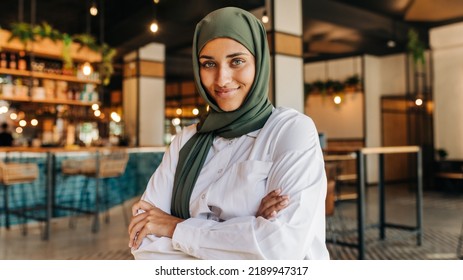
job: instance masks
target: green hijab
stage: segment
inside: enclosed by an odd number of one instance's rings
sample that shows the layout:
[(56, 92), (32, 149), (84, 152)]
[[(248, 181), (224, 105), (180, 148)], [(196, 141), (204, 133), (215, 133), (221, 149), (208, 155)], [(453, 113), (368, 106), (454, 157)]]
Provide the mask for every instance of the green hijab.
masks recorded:
[[(232, 6), (214, 11), (209, 14), (197, 24), (193, 40), (193, 49), (192, 53), (194, 76), (197, 90), (210, 106), (209, 112), (206, 118), (200, 121), (197, 127), (197, 132), (182, 148), (179, 153), (179, 161), (177, 165), (174, 182), (171, 205), (171, 215), (186, 219), (190, 217), (189, 204), (192, 191), (211, 147), (215, 136), (220, 136), (228, 139), (239, 137), (255, 130), (262, 128), (271, 114), (273, 107), (268, 98), (268, 88), (270, 67), (269, 62), (269, 53), (265, 28), (257, 18), (247, 11)], [(202, 85), (199, 72), (200, 70), (198, 54), (210, 39), (225, 37), (233, 39), (245, 46), (255, 57), (256, 66), (254, 82), (242, 105), (236, 111), (224, 112), (209, 95)]]

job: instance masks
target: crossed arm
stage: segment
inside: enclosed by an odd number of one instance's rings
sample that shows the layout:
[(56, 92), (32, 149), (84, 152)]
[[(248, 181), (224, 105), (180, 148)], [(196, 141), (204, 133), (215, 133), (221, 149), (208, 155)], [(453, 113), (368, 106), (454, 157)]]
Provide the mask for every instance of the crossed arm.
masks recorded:
[[(137, 249), (141, 244), (141, 242), (147, 235), (152, 234), (161, 237), (167, 237), (172, 238), (177, 224), (183, 222), (183, 219), (173, 216), (167, 213), (145, 201), (141, 200), (132, 205), (132, 218), (128, 228), (129, 238), (129, 247)], [(260, 216), (266, 219), (271, 219), (276, 216), (278, 212), (286, 207), (289, 202), (289, 197), (286, 195), (281, 195), (281, 189), (276, 189), (269, 193), (262, 199), (258, 210), (255, 216), (258, 217)]]

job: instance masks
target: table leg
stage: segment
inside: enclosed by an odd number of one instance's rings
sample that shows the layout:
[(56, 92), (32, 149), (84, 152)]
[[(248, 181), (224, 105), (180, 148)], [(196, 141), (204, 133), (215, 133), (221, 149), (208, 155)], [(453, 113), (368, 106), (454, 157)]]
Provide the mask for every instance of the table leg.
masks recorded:
[(357, 151), (357, 176), (358, 180), (357, 189), (358, 196), (357, 200), (358, 236), (358, 259), (363, 260), (365, 257), (365, 207), (365, 157), (361, 151)]
[(383, 240), (385, 239), (385, 223), (386, 225), (385, 219), (386, 221), (385, 214), (385, 196), (384, 175), (384, 154), (378, 154), (379, 164), (379, 168), (378, 172), (379, 176), (378, 180), (379, 202), (379, 217), (380, 235), (380, 239)]

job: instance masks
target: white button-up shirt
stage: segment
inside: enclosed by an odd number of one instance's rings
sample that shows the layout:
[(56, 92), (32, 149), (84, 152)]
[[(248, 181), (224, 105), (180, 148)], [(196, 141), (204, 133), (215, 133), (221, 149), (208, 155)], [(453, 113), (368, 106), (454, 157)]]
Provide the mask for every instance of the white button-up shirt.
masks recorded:
[[(329, 255), (325, 243), (325, 213), (326, 181), (324, 162), (317, 131), (313, 122), (309, 117), (287, 108), (276, 108), (263, 128), (234, 139), (215, 138), (190, 199), (190, 218), (177, 225), (172, 239), (150, 235), (144, 239), (139, 249), (131, 250), (136, 259), (304, 259), (328, 259)], [(186, 128), (173, 140), (160, 165), (151, 178), (142, 198), (170, 214), (173, 183), (180, 149), (196, 132), (196, 124)], [(289, 195), (289, 205), (279, 212), (275, 218), (269, 220), (255, 215), (263, 197), (275, 188), (282, 188), (282, 194)]]

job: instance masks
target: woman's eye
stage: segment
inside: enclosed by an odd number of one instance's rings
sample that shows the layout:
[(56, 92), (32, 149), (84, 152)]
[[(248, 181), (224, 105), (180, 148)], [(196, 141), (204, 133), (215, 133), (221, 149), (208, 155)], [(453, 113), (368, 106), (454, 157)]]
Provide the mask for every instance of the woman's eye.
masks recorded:
[(215, 66), (215, 63), (214, 62), (207, 61), (205, 62), (204, 62), (200, 65), (204, 68), (210, 68)]
[(245, 61), (242, 59), (235, 59), (232, 61), (232, 65), (237, 66), (243, 64)]

